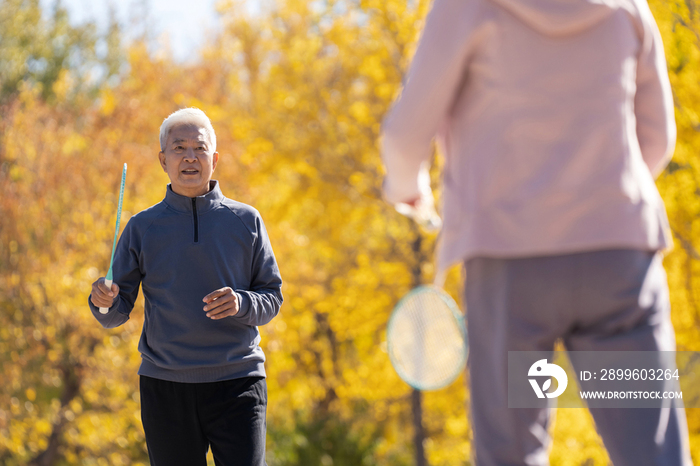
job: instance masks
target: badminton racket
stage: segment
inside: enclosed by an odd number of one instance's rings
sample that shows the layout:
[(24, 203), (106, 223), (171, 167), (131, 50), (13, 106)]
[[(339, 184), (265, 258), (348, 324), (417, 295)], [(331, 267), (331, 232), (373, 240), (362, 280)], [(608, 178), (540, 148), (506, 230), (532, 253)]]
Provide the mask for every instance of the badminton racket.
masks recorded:
[(413, 388), (423, 391), (440, 389), (452, 383), (466, 367), (468, 348), (465, 320), (454, 300), (437, 285), (416, 287), (400, 300), (393, 310), (387, 329), (387, 349), (392, 364), (398, 375)]
[[(122, 206), (125, 183), (127, 168), (127, 164), (124, 162), (119, 196), (114, 239), (109, 268), (104, 283), (110, 290), (113, 282), (113, 264), (116, 246), (119, 232), (120, 220), (122, 210)], [(106, 308), (100, 307), (98, 311), (102, 314), (107, 314), (110, 309)]]

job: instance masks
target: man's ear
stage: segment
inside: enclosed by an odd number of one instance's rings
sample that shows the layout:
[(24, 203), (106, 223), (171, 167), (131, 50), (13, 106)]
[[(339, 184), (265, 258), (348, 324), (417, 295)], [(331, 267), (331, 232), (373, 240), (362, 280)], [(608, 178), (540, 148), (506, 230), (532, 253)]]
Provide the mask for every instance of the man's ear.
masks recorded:
[(212, 171), (214, 171), (217, 165), (219, 159), (219, 155), (216, 151), (213, 155), (212, 167)]
[(159, 155), (159, 160), (162, 167), (165, 172), (167, 173), (166, 161), (164, 152), (160, 150)]

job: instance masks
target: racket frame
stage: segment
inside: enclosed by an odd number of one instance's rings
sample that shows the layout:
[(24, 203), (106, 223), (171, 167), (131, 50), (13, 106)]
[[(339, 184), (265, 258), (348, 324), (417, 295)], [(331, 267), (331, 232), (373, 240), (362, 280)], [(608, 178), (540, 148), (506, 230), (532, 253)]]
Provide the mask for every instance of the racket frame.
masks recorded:
[[(440, 286), (434, 285), (422, 285), (413, 289), (403, 296), (395, 306), (393, 310), (387, 325), (387, 351), (392, 365), (399, 376), (403, 380), (411, 387), (421, 391), (428, 391), (441, 389), (453, 383), (465, 369), (468, 356), (468, 339), (466, 327), (466, 320), (453, 298), (444, 291)], [(431, 292), (437, 294), (451, 312), (456, 322), (462, 337), (463, 345), (463, 349), (459, 364), (455, 364), (454, 374), (450, 378), (443, 381), (431, 384), (427, 383), (423, 384), (413, 378), (404, 372), (399, 363), (395, 358), (392, 352), (390, 334), (394, 321), (400, 310), (407, 301), (415, 296), (427, 292)]]
[[(107, 287), (111, 288), (113, 281), (113, 263), (119, 231), (122, 208), (126, 174), (127, 170), (127, 164), (124, 163), (121, 180), (116, 222), (115, 232), (109, 268), (104, 282)], [(102, 314), (107, 314), (110, 308), (99, 307), (99, 312)]]

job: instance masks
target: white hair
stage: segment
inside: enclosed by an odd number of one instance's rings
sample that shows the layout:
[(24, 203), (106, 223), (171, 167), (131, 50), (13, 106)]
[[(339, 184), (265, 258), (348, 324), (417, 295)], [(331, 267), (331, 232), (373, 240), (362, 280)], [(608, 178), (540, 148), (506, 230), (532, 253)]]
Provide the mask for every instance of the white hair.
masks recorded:
[(168, 116), (163, 122), (160, 128), (160, 134), (159, 138), (161, 151), (164, 151), (169, 133), (175, 126), (184, 125), (193, 125), (205, 129), (209, 137), (212, 152), (216, 152), (216, 135), (210, 120), (203, 111), (197, 108), (192, 107), (178, 110)]

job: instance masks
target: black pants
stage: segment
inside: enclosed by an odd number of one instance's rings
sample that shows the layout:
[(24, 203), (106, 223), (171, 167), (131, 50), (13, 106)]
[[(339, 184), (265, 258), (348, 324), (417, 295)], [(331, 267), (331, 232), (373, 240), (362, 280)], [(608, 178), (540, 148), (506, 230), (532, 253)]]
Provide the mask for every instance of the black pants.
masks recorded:
[(145, 432), (151, 466), (206, 466), (206, 455), (210, 445), (217, 466), (265, 466), (265, 449), (267, 390), (265, 378), (251, 377), (211, 383), (178, 383), (141, 376), (140, 385), (142, 420)]

